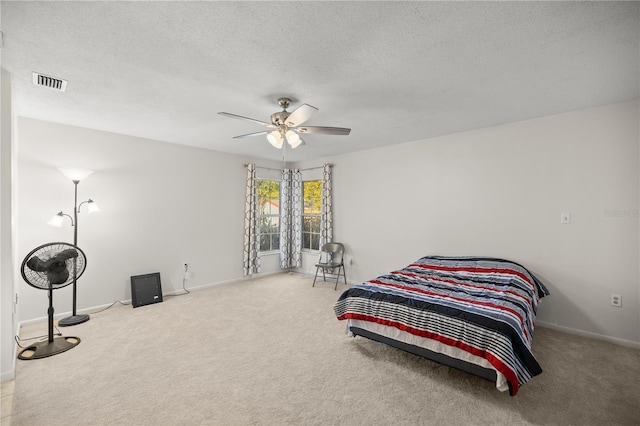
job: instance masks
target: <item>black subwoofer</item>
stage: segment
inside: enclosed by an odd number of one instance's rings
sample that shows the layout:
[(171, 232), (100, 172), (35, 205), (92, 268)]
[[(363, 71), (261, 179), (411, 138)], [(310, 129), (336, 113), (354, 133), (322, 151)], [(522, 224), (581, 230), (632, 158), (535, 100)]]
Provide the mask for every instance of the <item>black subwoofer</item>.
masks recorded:
[(131, 285), (132, 303), (133, 309), (137, 307), (161, 302), (163, 301), (161, 285), (160, 272), (145, 274), (143, 275), (131, 276)]

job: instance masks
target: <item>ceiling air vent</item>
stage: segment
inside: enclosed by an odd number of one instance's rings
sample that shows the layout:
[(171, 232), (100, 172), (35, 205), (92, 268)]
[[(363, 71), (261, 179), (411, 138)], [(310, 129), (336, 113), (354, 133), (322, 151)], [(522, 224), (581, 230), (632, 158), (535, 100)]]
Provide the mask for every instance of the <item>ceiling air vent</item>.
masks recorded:
[(64, 92), (66, 89), (67, 81), (42, 74), (33, 72), (33, 85), (45, 87)]

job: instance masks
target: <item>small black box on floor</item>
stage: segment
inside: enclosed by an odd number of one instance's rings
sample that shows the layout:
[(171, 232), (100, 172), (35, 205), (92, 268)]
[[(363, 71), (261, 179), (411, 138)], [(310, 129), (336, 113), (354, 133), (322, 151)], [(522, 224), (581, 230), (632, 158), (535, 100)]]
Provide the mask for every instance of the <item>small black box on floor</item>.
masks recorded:
[(131, 276), (131, 284), (132, 304), (133, 308), (145, 305), (162, 302), (163, 301), (160, 276), (160, 272), (153, 273), (135, 276)]

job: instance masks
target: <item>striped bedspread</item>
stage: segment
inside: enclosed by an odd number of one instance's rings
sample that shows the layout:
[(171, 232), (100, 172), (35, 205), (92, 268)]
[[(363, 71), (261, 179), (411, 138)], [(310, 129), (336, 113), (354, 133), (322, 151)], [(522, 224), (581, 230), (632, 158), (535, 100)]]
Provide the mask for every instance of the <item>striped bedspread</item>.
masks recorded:
[(485, 359), (499, 372), (506, 377), (511, 395), (515, 395), (521, 385), (543, 371), (531, 352), (532, 338), (538, 300), (550, 293), (539, 280), (519, 264), (507, 260), (492, 258), (426, 256), (404, 268), (352, 287), (343, 293), (333, 307), (338, 320), (357, 319), (394, 327), (405, 332), (438, 341), (443, 344), (453, 346)]

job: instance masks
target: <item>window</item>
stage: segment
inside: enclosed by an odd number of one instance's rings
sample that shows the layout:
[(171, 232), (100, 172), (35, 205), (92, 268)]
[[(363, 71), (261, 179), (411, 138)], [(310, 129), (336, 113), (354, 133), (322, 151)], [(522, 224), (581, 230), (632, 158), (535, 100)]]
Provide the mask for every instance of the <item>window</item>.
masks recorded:
[(280, 182), (272, 180), (257, 180), (257, 200), (259, 231), (260, 251), (270, 251), (279, 250), (280, 230)]
[(315, 180), (313, 181), (303, 181), (303, 206), (302, 219), (303, 223), (302, 232), (302, 249), (320, 250), (320, 227), (322, 199), (322, 180)]

